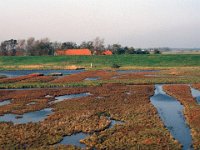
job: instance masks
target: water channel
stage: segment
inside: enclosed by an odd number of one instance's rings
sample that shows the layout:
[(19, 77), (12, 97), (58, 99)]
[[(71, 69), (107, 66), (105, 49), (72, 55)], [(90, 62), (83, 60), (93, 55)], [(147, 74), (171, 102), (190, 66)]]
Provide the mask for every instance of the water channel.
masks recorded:
[(163, 86), (161, 85), (155, 85), (155, 94), (151, 97), (151, 101), (152, 103), (156, 108), (160, 117), (167, 128), (175, 139), (179, 141), (182, 145), (183, 146), (183, 150), (192, 150), (191, 145), (192, 147), (192, 140), (191, 133), (190, 129), (187, 124), (185, 118), (183, 114), (183, 106), (174, 98), (166, 94), (163, 90)]
[(200, 91), (196, 89), (191, 87), (191, 92), (193, 97), (194, 97), (198, 104), (200, 104)]
[(80, 70), (18, 70), (14, 71), (16, 70), (4, 71), (0, 71), (0, 75), (6, 75), (8, 77), (15, 77), (27, 75), (35, 73), (41, 73), (39, 74), (49, 75), (53, 73), (60, 73), (64, 75), (67, 75), (79, 73), (86, 71), (83, 69)]

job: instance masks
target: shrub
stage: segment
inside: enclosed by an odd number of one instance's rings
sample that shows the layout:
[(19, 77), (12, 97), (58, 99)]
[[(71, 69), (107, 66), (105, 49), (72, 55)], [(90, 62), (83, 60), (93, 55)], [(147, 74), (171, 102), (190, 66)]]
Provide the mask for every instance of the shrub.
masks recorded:
[(110, 67), (113, 68), (119, 68), (122, 67), (117, 64), (114, 64)]

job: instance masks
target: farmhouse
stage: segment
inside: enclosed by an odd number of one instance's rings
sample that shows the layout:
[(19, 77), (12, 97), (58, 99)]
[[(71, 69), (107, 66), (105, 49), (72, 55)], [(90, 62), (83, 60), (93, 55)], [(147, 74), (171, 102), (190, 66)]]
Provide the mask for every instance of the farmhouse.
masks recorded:
[(67, 55), (92, 55), (92, 52), (88, 49), (69, 49), (65, 50), (56, 50), (55, 54), (56, 56)]
[(112, 55), (113, 54), (112, 51), (108, 50), (106, 50), (101, 54), (104, 55)]

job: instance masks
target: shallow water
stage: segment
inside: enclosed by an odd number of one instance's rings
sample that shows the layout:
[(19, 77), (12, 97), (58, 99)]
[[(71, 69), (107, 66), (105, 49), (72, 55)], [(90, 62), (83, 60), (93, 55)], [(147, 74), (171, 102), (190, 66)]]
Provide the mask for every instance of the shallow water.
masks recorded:
[(81, 93), (79, 94), (74, 94), (66, 95), (55, 97), (56, 100), (52, 102), (54, 103), (57, 103), (62, 101), (70, 99), (77, 98), (85, 97), (91, 95), (90, 93)]
[(91, 78), (87, 78), (84, 80), (89, 81), (93, 81), (101, 79), (98, 77), (89, 77)]
[(131, 73), (145, 72), (159, 72), (161, 70), (117, 70), (117, 72), (122, 74)]
[(156, 87), (154, 96), (151, 97), (151, 101), (154, 106), (156, 107), (159, 114), (159, 115), (164, 123), (164, 124), (176, 140), (178, 140), (183, 146), (183, 150), (190, 150), (193, 148), (190, 148), (192, 144), (192, 139), (190, 130), (188, 126), (185, 121), (185, 119), (183, 113), (183, 106), (177, 100), (170, 96), (166, 94), (163, 90), (162, 85), (157, 85), (156, 84), (155, 89)]
[[(68, 145), (72, 145), (82, 148), (86, 148), (86, 145), (81, 143), (80, 144), (80, 140), (84, 139), (89, 136), (91, 135), (87, 133), (79, 132), (81, 133), (77, 133), (69, 136), (65, 136), (61, 142), (58, 144)], [(108, 118), (111, 122), (110, 127), (109, 125), (109, 129), (112, 128), (117, 124), (123, 124), (123, 123), (122, 121), (118, 121), (111, 119), (108, 117)]]
[(110, 119), (111, 123), (109, 127), (109, 128), (113, 128), (115, 125), (119, 125), (124, 123), (124, 122), (116, 120)]
[(191, 87), (191, 91), (192, 95), (196, 100), (199, 105), (200, 103), (200, 91), (196, 89)]
[[(13, 122), (15, 124), (23, 124), (31, 122), (35, 123), (41, 121), (43, 121), (46, 117), (52, 113), (52, 109), (50, 108), (46, 108), (44, 109), (39, 111), (24, 113), (23, 115), (9, 114), (5, 114), (4, 116), (0, 116), (0, 122)], [(19, 116), (20, 116), (20, 118), (15, 118)]]
[(78, 147), (85, 148), (86, 146), (86, 145), (79, 142), (81, 141), (79, 140), (84, 139), (88, 136), (89, 136), (89, 134), (83, 133), (82, 132), (80, 133), (74, 134), (70, 136), (65, 136), (61, 142), (58, 144), (69, 145), (74, 145)]
[(25, 104), (29, 106), (30, 105), (35, 105), (37, 103), (35, 102), (31, 102), (27, 104)]
[(0, 103), (0, 107), (1, 106), (7, 105), (11, 103), (11, 100), (4, 100), (6, 101), (1, 101)]
[(0, 75), (6, 75), (8, 77), (16, 77), (30, 74), (37, 73), (42, 73), (40, 74), (48, 75), (52, 73), (62, 73), (64, 75), (70, 74), (74, 74), (79, 73), (84, 71), (84, 69), (80, 70), (18, 70), (14, 71), (16, 70), (10, 71), (0, 71)]

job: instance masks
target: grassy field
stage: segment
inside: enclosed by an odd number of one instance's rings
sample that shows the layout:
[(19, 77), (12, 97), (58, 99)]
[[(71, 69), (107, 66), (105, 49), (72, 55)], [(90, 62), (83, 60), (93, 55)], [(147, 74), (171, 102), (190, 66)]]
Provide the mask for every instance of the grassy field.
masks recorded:
[(184, 54), (177, 54), (173, 55), (124, 55), (102, 56), (38, 56), (14, 57), (10, 56), (6, 57), (0, 57), (0, 68), (1, 70), (12, 69), (10, 70), (16, 69), (14, 70), (21, 69), (66, 69), (70, 66), (74, 65), (79, 67), (90, 68), (91, 62), (97, 69), (104, 68), (110, 68), (113, 64), (117, 64), (125, 68), (144, 67), (183, 67), (200, 66), (200, 55), (196, 54), (192, 55)]

